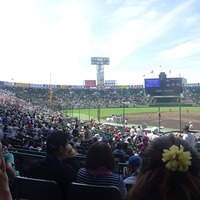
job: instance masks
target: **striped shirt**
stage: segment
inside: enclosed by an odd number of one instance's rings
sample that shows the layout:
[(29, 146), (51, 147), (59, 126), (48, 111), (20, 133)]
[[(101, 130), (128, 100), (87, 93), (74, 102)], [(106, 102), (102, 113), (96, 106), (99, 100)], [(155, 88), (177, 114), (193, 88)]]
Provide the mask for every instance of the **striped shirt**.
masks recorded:
[(123, 179), (119, 174), (113, 173), (109, 173), (98, 175), (91, 175), (85, 168), (81, 168), (78, 172), (76, 181), (80, 183), (90, 184), (97, 185), (112, 186), (116, 186), (120, 191), (122, 199), (124, 199), (126, 196), (127, 192)]

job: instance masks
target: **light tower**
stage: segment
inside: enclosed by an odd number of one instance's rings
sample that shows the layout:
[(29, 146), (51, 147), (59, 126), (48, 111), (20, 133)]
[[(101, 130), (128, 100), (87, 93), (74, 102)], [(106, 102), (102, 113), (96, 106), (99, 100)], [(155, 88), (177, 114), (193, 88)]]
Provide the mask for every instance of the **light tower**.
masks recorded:
[(110, 61), (108, 57), (91, 57), (91, 65), (96, 65), (97, 77), (97, 87), (103, 87), (104, 85), (104, 65), (109, 65), (110, 63)]

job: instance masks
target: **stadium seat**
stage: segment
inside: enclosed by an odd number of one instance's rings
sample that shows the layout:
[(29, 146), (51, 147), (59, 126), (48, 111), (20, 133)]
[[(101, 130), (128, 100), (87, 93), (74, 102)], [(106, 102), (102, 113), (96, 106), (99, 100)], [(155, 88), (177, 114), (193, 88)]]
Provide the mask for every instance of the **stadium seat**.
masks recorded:
[(130, 192), (128, 191), (132, 188), (133, 184), (125, 184), (127, 191)]
[(121, 200), (121, 197), (120, 192), (118, 188), (114, 186), (107, 186), (97, 185), (87, 184), (72, 182), (69, 187), (68, 190), (68, 200), (85, 200), (83, 199), (90, 200)]
[(118, 163), (118, 174), (122, 175), (123, 176), (127, 176), (128, 170), (127, 171), (128, 163)]
[(40, 160), (44, 159), (45, 156), (41, 155), (30, 154), (18, 152), (10, 152), (12, 153), (14, 157), (16, 170), (18, 170), (20, 174), (20, 176), (25, 176), (26, 178), (28, 170), (28, 169), (30, 165), (34, 162), (38, 160)]
[(55, 181), (39, 179), (36, 179), (24, 177), (16, 177), (14, 181), (14, 199), (17, 200), (22, 200), (20, 199), (27, 200), (63, 200), (62, 195), (60, 189)]
[(115, 158), (119, 159), (119, 162), (123, 163), (127, 162), (126, 161), (125, 155), (124, 157), (122, 154), (117, 153), (113, 153), (114, 157)]

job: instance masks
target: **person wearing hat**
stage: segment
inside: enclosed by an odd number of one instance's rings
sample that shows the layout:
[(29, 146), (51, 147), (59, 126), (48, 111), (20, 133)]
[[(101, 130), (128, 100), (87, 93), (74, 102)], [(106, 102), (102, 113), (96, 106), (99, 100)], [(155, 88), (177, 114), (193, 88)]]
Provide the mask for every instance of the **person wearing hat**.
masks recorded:
[(129, 131), (130, 135), (135, 135), (133, 134), (137, 131), (135, 131), (135, 126), (132, 126)]
[(145, 136), (142, 137), (142, 142), (138, 144), (136, 144), (136, 146), (138, 150), (138, 155), (142, 156), (143, 153), (148, 146), (149, 144), (149, 137), (145, 135)]
[(189, 130), (193, 130), (193, 124), (190, 120), (189, 125)]
[(157, 138), (161, 136), (159, 136), (159, 131), (158, 127), (152, 127), (151, 130), (151, 132), (146, 135), (148, 136), (150, 141), (152, 141)]
[(80, 162), (79, 164), (79, 160), (78, 162), (76, 155), (77, 157), (77, 152), (75, 148), (71, 146), (73, 145), (69, 144), (67, 146), (68, 151), (68, 155), (66, 159), (63, 160), (63, 164), (64, 163), (71, 166), (74, 170), (76, 174), (77, 174), (77, 173), (81, 167)]
[(75, 124), (75, 126), (72, 132), (73, 137), (79, 137), (79, 125), (77, 124)]
[(128, 173), (128, 177), (124, 179), (124, 183), (127, 184), (135, 184), (138, 172), (141, 165), (142, 161), (141, 157), (137, 155), (134, 155), (130, 157), (128, 161), (128, 165), (127, 167)]
[(126, 159), (128, 156), (123, 149), (123, 142), (117, 142), (116, 147), (113, 151), (113, 154), (115, 158), (119, 158), (120, 162), (126, 162)]
[(182, 136), (183, 140), (186, 140), (190, 145), (194, 147), (196, 143), (195, 138), (193, 134), (193, 133), (190, 132), (189, 127), (190, 126), (185, 125), (183, 129), (183, 138)]

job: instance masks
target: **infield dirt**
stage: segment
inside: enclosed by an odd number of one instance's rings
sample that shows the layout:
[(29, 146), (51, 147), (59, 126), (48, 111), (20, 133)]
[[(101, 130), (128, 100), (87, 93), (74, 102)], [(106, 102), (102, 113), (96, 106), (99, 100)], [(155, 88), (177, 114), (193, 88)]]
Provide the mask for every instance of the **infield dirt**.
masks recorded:
[(172, 111), (174, 112), (166, 112), (160, 113), (160, 121), (159, 118), (159, 113), (150, 113), (130, 114), (126, 114), (125, 117), (126, 118), (128, 119), (128, 124), (137, 124), (139, 125), (145, 122), (148, 126), (159, 126), (159, 120), (160, 122), (160, 126), (163, 126), (167, 128), (178, 129), (179, 129), (185, 125), (189, 125), (189, 122), (192, 122), (195, 130), (200, 130), (200, 112), (195, 111), (183, 112), (178, 112)]

